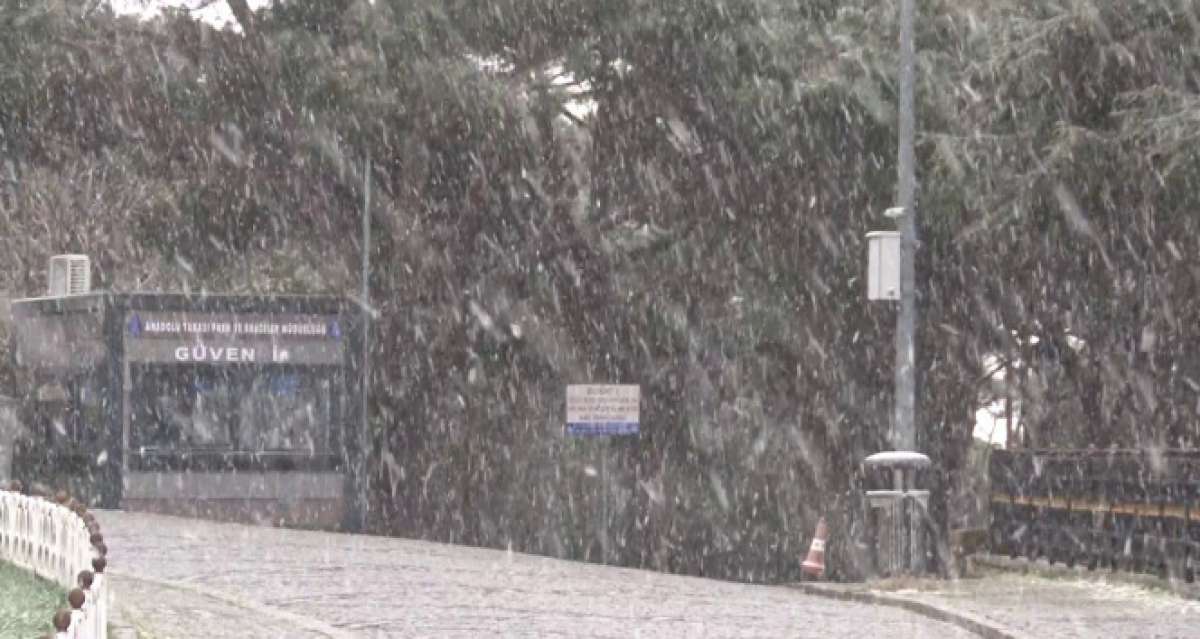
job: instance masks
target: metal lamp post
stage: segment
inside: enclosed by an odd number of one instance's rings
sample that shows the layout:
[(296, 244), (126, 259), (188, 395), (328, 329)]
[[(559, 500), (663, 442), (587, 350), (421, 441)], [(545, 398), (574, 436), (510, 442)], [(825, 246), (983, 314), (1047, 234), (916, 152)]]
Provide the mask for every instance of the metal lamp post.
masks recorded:
[(914, 31), (914, 0), (900, 0), (900, 57), (898, 147), (898, 193), (900, 214), (897, 219), (900, 235), (900, 306), (896, 326), (895, 396), (892, 443), (897, 450), (916, 450), (915, 402), (916, 391), (915, 370), (915, 327), (917, 322), (915, 263), (914, 255), (917, 245), (915, 194), (914, 140), (915, 134), (914, 95), (915, 59)]
[(370, 250), (371, 236), (370, 231), (371, 159), (369, 153), (364, 160), (362, 223), (362, 299), (361, 303), (362, 319), (361, 387), (359, 472), (357, 532), (365, 532), (369, 521), (369, 496), (368, 465), (371, 440), (369, 420), (370, 332), (371, 309), (370, 304)]
[(916, 351), (915, 330), (917, 320), (915, 254), (918, 244), (916, 222), (914, 140), (915, 136), (914, 91), (915, 77), (914, 0), (900, 0), (900, 42), (897, 205), (888, 209), (884, 215), (897, 221), (897, 231), (868, 233), (870, 245), (868, 295), (871, 300), (894, 300), (899, 302), (895, 339), (894, 408), (889, 439), (894, 450), (869, 456), (863, 466), (888, 470), (894, 479), (889, 489), (867, 491), (868, 505), (878, 526), (877, 539), (890, 539), (882, 562), (887, 572), (922, 573), (924, 564), (924, 513), (929, 491), (913, 490), (916, 471), (929, 465), (929, 458), (916, 452)]

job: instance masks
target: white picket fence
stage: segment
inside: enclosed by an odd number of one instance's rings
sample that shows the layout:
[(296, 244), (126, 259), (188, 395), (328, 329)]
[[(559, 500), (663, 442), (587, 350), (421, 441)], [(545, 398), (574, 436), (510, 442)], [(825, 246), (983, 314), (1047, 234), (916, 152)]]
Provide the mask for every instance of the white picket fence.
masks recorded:
[[(93, 521), (90, 525), (78, 514), (65, 506), (43, 498), (27, 496), (6, 490), (0, 490), (0, 560), (9, 562), (65, 587), (69, 591), (80, 590), (84, 596), (67, 597), (71, 606), (69, 627), (58, 627), (58, 637), (73, 639), (107, 639), (108, 598), (101, 564), (93, 564), (100, 551), (92, 544), (93, 534), (88, 525), (98, 530)], [(85, 572), (92, 577), (90, 587), (86, 584)]]

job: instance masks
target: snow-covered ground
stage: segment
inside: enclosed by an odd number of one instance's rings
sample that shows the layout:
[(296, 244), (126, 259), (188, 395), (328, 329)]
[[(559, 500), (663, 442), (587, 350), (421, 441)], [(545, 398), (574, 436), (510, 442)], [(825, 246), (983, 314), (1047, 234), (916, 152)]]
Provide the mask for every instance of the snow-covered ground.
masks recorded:
[(827, 639), (870, 637), (969, 637), (966, 631), (901, 610), (809, 596), (784, 587), (755, 586), (560, 560), (509, 552), (402, 539), (275, 529), (133, 513), (98, 512), (106, 537), (118, 606), (139, 618), (133, 622), (155, 636), (188, 636), (189, 627), (198, 635), (228, 637), (274, 635), (278, 628), (296, 627), (291, 636), (374, 636), (429, 637), (528, 636), (593, 637), (821, 637)]

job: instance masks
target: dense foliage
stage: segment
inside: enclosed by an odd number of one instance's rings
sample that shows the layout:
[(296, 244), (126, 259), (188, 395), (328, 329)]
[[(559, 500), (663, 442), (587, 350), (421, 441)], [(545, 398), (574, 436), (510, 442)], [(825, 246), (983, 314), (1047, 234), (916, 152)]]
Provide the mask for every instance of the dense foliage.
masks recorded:
[[(39, 293), (48, 254), (90, 253), (101, 286), (117, 290), (356, 293), (364, 167), (372, 170), (372, 297), (378, 310), (372, 408), (373, 530), (592, 559), (602, 557), (601, 490), (609, 487), (611, 558), (622, 563), (741, 579), (770, 580), (791, 577), (818, 515), (831, 517), (839, 570), (857, 572), (858, 460), (884, 447), (891, 403), (894, 309), (864, 300), (865, 232), (883, 228), (895, 186), (895, 6), (867, 0), (505, 0), (501, 2), (402, 0), (287, 0), (258, 12), (231, 0), (239, 29), (216, 31), (178, 12), (143, 23), (83, 1), (1, 0), (0, 19), (0, 291)], [(1187, 0), (965, 2), (924, 0), (919, 9), (918, 148), (922, 236), (921, 443), (939, 462), (938, 487), (954, 486), (996, 361), (1011, 365), (1031, 445), (1191, 446), (1199, 433), (1200, 363), (1186, 356), (1200, 343), (1197, 255), (1197, 3)], [(636, 439), (577, 441), (563, 437), (563, 385), (581, 381), (641, 383), (643, 435)]]

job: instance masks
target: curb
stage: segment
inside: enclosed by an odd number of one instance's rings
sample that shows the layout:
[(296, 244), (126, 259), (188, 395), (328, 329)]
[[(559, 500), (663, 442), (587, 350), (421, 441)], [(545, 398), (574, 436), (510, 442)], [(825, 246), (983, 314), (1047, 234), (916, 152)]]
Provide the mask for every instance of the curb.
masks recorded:
[(1090, 571), (1083, 566), (1068, 567), (1062, 564), (1053, 565), (1041, 560), (1031, 561), (1025, 558), (1012, 559), (1006, 556), (991, 554), (974, 555), (970, 560), (977, 566), (1007, 572), (1036, 575), (1043, 578), (1056, 579), (1071, 578), (1109, 584), (1131, 585), (1153, 590), (1164, 591), (1188, 600), (1200, 601), (1200, 581), (1191, 585), (1179, 579), (1167, 579), (1144, 573), (1135, 573), (1099, 568)]
[(892, 593), (885, 593), (880, 591), (856, 589), (862, 585), (840, 586), (802, 582), (785, 584), (786, 586), (811, 595), (846, 601), (899, 608), (934, 620), (955, 625), (986, 639), (1031, 639), (1026, 635), (976, 615), (943, 607)]

